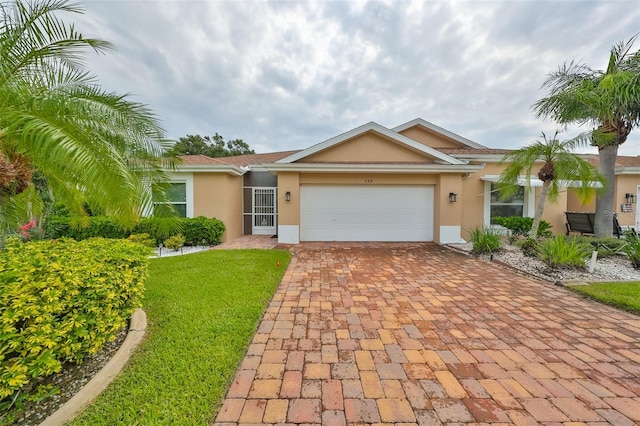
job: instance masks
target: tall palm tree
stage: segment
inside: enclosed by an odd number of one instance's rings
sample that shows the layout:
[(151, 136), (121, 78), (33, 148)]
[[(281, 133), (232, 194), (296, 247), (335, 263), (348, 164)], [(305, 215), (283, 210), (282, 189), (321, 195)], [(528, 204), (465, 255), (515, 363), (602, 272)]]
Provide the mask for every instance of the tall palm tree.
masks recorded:
[(81, 13), (82, 9), (66, 0), (13, 0), (0, 3), (0, 232), (15, 226), (17, 205), (36, 205), (37, 191), (32, 190), (31, 174), (36, 170), (43, 176), (56, 200), (63, 202), (77, 220), (87, 216), (83, 206), (88, 205), (95, 211), (115, 216), (125, 225), (131, 225), (144, 210), (151, 208), (154, 191), (162, 193), (162, 182), (167, 180), (163, 170), (172, 165), (173, 159), (161, 156), (170, 146), (155, 117), (145, 105), (133, 102), (125, 96), (105, 91), (95, 83), (95, 78), (83, 68), (83, 56), (88, 49), (103, 52), (112, 48), (108, 42), (85, 37), (72, 26), (59, 19), (61, 13)]
[(625, 142), (632, 129), (640, 124), (640, 51), (631, 51), (633, 45), (638, 33), (626, 42), (621, 42), (612, 47), (606, 71), (592, 69), (584, 64), (566, 63), (548, 77), (543, 86), (549, 90), (548, 96), (537, 101), (533, 107), (538, 117), (550, 117), (562, 124), (576, 123), (581, 125), (588, 124), (594, 126), (595, 130), (589, 133), (589, 141), (599, 149), (599, 170), (609, 183), (596, 197), (595, 233), (597, 237), (606, 237), (612, 234), (612, 221), (611, 212), (614, 205), (615, 187), (615, 165), (619, 146)]
[(501, 190), (501, 196), (506, 198), (515, 194), (518, 189), (518, 184), (523, 175), (527, 186), (531, 188), (531, 176), (535, 166), (542, 164), (536, 175), (543, 183), (538, 200), (530, 233), (530, 238), (536, 238), (547, 198), (553, 202), (557, 200), (561, 186), (569, 186), (575, 188), (581, 201), (586, 201), (594, 195), (595, 188), (604, 182), (603, 178), (590, 163), (572, 152), (583, 141), (579, 138), (562, 141), (557, 140), (557, 133), (549, 141), (544, 133), (542, 134), (543, 140), (536, 140), (533, 144), (511, 152), (504, 156), (500, 164), (509, 163), (500, 176), (498, 182), (498, 186)]

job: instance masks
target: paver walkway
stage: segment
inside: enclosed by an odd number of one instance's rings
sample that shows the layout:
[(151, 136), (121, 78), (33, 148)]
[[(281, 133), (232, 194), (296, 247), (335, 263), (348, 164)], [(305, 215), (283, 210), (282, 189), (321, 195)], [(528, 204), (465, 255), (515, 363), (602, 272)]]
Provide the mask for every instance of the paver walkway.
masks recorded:
[(434, 244), (303, 244), (293, 249), (296, 254), (254, 337), (243, 362), (219, 412), (215, 424), (406, 424), (435, 425), (441, 424), (592, 425), (640, 425), (640, 317), (583, 299), (567, 290), (514, 274), (511, 270), (459, 254)]
[(244, 235), (213, 247), (212, 249), (273, 249), (278, 243), (278, 239), (275, 237), (267, 235)]

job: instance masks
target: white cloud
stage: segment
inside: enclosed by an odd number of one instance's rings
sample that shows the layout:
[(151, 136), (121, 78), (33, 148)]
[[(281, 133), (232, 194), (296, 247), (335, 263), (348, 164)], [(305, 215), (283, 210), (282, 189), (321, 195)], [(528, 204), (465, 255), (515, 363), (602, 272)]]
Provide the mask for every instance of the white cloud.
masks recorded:
[[(158, 114), (170, 136), (219, 133), (228, 139), (241, 138), (261, 152), (304, 148), (371, 120), (391, 127), (419, 116), (489, 147), (513, 147), (531, 143), (542, 131), (553, 132), (555, 123), (534, 118), (530, 106), (545, 93), (539, 89), (547, 74), (572, 58), (603, 69), (611, 45), (635, 34), (640, 18), (637, 1), (388, 1), (382, 2), (352, 1), (127, 1), (93, 0), (86, 3), (86, 15), (72, 18), (81, 31), (114, 42), (117, 53), (90, 58), (89, 64), (107, 90), (135, 93), (135, 100), (148, 104)], [(640, 155), (640, 130), (635, 131), (619, 152), (628, 155)]]

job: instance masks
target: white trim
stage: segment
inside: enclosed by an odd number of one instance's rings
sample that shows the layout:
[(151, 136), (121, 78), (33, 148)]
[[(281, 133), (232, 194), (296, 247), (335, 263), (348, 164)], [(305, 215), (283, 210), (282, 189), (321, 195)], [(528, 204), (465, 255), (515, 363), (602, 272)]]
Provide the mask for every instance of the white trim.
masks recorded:
[(535, 190), (528, 190), (525, 186), (525, 201), (523, 211), (523, 217), (529, 217), (533, 218), (535, 215), (535, 201), (536, 203), (535, 194)]
[(299, 225), (278, 225), (278, 243), (285, 244), (300, 244), (299, 235)]
[[(543, 181), (538, 178), (531, 176), (528, 180), (526, 176), (522, 176), (518, 178), (517, 184), (520, 186), (529, 187), (543, 187)], [(581, 187), (583, 182), (577, 181), (559, 180), (557, 182), (560, 187), (567, 188), (572, 188)], [(484, 181), (495, 183), (499, 181), (500, 175), (483, 175), (480, 179)], [(595, 188), (600, 188), (603, 186), (598, 182), (590, 182), (588, 186)]]
[(464, 173), (475, 172), (484, 168), (485, 164), (476, 165), (472, 165), (464, 163), (459, 165), (427, 164), (371, 164), (367, 163), (363, 164), (318, 163), (296, 163), (286, 164), (272, 163), (270, 164), (263, 164), (263, 167), (270, 172), (279, 172), (294, 171), (324, 173), (390, 173), (407, 174), (426, 173), (430, 174), (449, 173)]
[[(531, 176), (528, 182), (526, 177), (522, 176), (519, 177), (517, 182), (518, 186), (522, 186), (526, 187), (528, 186), (535, 187), (539, 187), (543, 186), (543, 182), (539, 179), (535, 177)], [(480, 178), (483, 181), (492, 183), (496, 183), (500, 180), (500, 175), (485, 175)]]
[(504, 158), (504, 154), (484, 154), (480, 153), (476, 154), (472, 153), (451, 153), (450, 156), (463, 160), (468, 161), (480, 161), (493, 163), (497, 163), (501, 162)]
[(640, 167), (616, 167), (615, 169), (615, 173), (616, 175), (635, 174), (640, 174)]
[(417, 118), (408, 122), (392, 128), (392, 130), (396, 132), (400, 132), (409, 128), (419, 125), (456, 141), (468, 147), (482, 149), (486, 149), (487, 147), (472, 141), (438, 126), (421, 118)]
[(190, 218), (194, 218), (194, 200), (193, 177), (193, 173), (172, 172), (168, 174), (168, 182), (173, 183), (185, 183), (186, 199), (186, 217)]
[[(484, 195), (483, 208), (483, 221), (485, 227), (494, 227), (497, 225), (491, 225), (490, 220), (491, 204), (490, 200), (491, 196), (491, 184), (496, 182), (490, 180), (481, 178), (484, 182), (484, 190), (483, 197)], [(535, 213), (535, 190), (531, 190), (524, 185), (518, 185), (524, 187), (525, 191), (523, 203), (523, 217), (534, 217)]]
[(636, 201), (635, 207), (636, 209), (636, 223), (635, 227), (636, 231), (640, 231), (640, 209), (638, 209), (638, 200), (640, 200), (640, 185), (637, 186)]
[(461, 237), (461, 226), (440, 226), (440, 232), (439, 243), (442, 244), (458, 244), (456, 243), (463, 244), (467, 242)]
[(249, 170), (247, 169), (232, 165), (186, 165), (182, 164), (177, 166), (176, 172), (194, 172), (207, 173), (205, 172), (214, 173), (228, 173), (233, 175), (240, 176), (244, 175)]
[(458, 165), (467, 164), (464, 161), (457, 159), (402, 135), (378, 124), (374, 122), (370, 122), (308, 148), (299, 152), (279, 160), (275, 163), (283, 164), (292, 163), (341, 143), (370, 131), (376, 132), (398, 143), (406, 146), (431, 157), (438, 159), (447, 164)]

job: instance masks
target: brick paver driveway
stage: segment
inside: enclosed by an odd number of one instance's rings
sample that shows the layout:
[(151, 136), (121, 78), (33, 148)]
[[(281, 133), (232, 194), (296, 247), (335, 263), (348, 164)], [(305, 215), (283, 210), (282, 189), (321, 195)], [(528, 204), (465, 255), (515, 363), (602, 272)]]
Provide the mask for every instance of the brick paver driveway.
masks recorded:
[(594, 425), (631, 425), (640, 423), (640, 317), (583, 299), (562, 288), (520, 276), (507, 269), (449, 251), (434, 244), (387, 244), (331, 245), (313, 244), (300, 246), (262, 322), (216, 419), (217, 424), (421, 424), (474, 424), (478, 423)]

